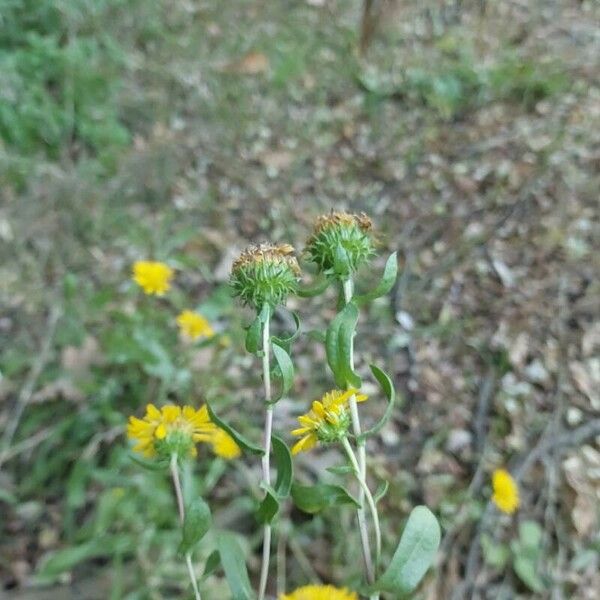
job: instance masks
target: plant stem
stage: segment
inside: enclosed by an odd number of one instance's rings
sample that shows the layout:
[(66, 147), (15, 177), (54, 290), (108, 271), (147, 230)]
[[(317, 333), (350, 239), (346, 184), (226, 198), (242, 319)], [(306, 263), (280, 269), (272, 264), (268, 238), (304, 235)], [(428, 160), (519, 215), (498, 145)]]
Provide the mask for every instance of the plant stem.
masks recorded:
[[(170, 469), (175, 490), (179, 515), (181, 525), (183, 525), (185, 518), (185, 510), (182, 489), (179, 474), (178, 461), (178, 457), (176, 453), (171, 454)], [(189, 551), (185, 556), (186, 564), (194, 592), (195, 598), (197, 600), (201, 600), (200, 592), (197, 583), (192, 562), (191, 554)]]
[[(357, 515), (363, 555), (368, 582), (373, 583), (375, 579), (375, 570), (373, 563), (369, 541), (368, 529), (364, 507), (364, 499), (365, 493), (362, 484), (359, 489), (359, 502), (360, 506), (357, 510)], [(357, 404), (354, 394), (349, 400), (349, 404), (351, 416), (353, 432), (357, 439), (358, 453), (358, 471), (360, 475), (360, 480), (366, 481), (366, 451), (364, 443), (360, 438), (361, 430), (361, 426)], [(343, 288), (344, 300), (347, 305), (352, 300), (353, 292), (353, 280), (349, 278), (343, 282)], [(354, 346), (353, 339), (350, 352), (351, 368), (354, 369)]]
[[(354, 470), (355, 477), (358, 481), (366, 499), (372, 516), (375, 534), (376, 546), (376, 552), (375, 559), (377, 564), (379, 561), (381, 550), (381, 532), (377, 508), (370, 490), (365, 479), (361, 476), (357, 459), (347, 438), (343, 438), (342, 443), (347, 455)], [(379, 593), (376, 592), (370, 596), (370, 600), (379, 600)]]
[[(264, 453), (262, 459), (262, 480), (265, 485), (270, 486), (270, 464), (271, 442), (273, 415), (273, 408), (271, 404), (270, 355), (270, 312), (263, 325), (262, 338), (262, 360), (264, 391), (266, 406), (264, 433), (263, 443)], [(269, 568), (271, 548), (271, 534), (272, 532), (270, 523), (265, 523), (264, 528), (262, 561), (258, 596), (258, 600), (264, 600), (267, 584)]]

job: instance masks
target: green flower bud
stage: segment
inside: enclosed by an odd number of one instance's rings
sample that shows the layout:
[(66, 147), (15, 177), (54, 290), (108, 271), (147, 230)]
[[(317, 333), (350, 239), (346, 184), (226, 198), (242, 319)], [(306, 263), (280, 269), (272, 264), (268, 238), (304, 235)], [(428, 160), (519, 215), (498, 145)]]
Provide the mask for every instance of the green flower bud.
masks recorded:
[(250, 305), (258, 311), (266, 304), (273, 308), (278, 305), (284, 304), (289, 294), (296, 292), (300, 274), (300, 269), (297, 261), (293, 254), (295, 249), (289, 244), (274, 245), (266, 243), (249, 247), (233, 263), (230, 282), (234, 295), (239, 297), (244, 303)]
[(320, 271), (329, 276), (346, 279), (351, 275), (375, 253), (371, 237), (372, 223), (368, 216), (363, 213), (358, 215), (342, 212), (333, 211), (329, 214), (319, 216), (315, 223), (314, 230), (306, 245), (305, 251), (309, 259), (317, 265)]

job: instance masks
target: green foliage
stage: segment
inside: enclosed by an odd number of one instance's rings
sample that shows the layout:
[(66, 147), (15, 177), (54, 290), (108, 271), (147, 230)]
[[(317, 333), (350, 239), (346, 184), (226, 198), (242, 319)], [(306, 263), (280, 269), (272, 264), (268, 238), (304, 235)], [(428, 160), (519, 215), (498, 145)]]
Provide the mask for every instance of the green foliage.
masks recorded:
[(289, 391), (293, 385), (294, 375), (294, 367), (290, 356), (284, 347), (273, 341), (272, 348), (277, 370), (275, 374), (281, 381), (280, 389), (274, 398), (274, 401), (277, 401)]
[(212, 523), (212, 518), (210, 509), (207, 503), (200, 497), (196, 497), (186, 506), (185, 517), (182, 529), (182, 539), (179, 548), (179, 553), (183, 555), (191, 551), (198, 542), (203, 538), (210, 528)]
[(391, 418), (395, 402), (396, 395), (394, 386), (389, 376), (382, 370), (373, 364), (372, 364), (370, 367), (373, 374), (377, 380), (388, 401), (387, 407), (381, 419), (371, 428), (361, 434), (360, 439), (364, 439), (379, 432), (389, 420)]
[(228, 532), (219, 532), (217, 537), (218, 548), (222, 565), (232, 594), (232, 600), (249, 600), (255, 597), (249, 579), (243, 551), (235, 535)]
[(337, 386), (342, 389), (348, 384), (358, 388), (361, 384), (361, 379), (354, 371), (352, 367), (352, 355), (353, 339), (358, 319), (358, 309), (351, 301), (338, 313), (329, 326), (326, 333), (326, 353), (329, 366), (333, 374)]
[(269, 487), (265, 486), (265, 497), (258, 508), (257, 515), (258, 520), (263, 523), (270, 523), (274, 518), (279, 510), (280, 503), (289, 496), (291, 488), (293, 476), (293, 466), (291, 454), (287, 446), (283, 440), (277, 436), (272, 435), (272, 447), (274, 459), (277, 471), (276, 481), (274, 487)]
[(393, 593), (395, 598), (403, 598), (413, 593), (432, 564), (438, 549), (441, 537), (441, 532), (437, 519), (427, 507), (423, 506), (415, 507), (409, 517), (397, 548), (387, 569), (374, 585), (374, 589)]
[(370, 73), (361, 73), (358, 78), (361, 85), (375, 98), (393, 97), (414, 102), (423, 103), (444, 119), (449, 120), (463, 115), (468, 111), (490, 102), (503, 101), (521, 104), (528, 110), (532, 110), (538, 102), (565, 90), (568, 83), (564, 70), (557, 63), (537, 62), (518, 56), (516, 52), (506, 52), (490, 65), (481, 65), (469, 49), (459, 47), (459, 40), (453, 40), (443, 49), (436, 64), (406, 66), (402, 74), (401, 82), (386, 83), (381, 76)]
[(511, 544), (511, 550), (513, 557), (513, 569), (521, 581), (533, 592), (542, 593), (546, 587), (542, 579), (539, 574), (539, 567), (542, 557), (542, 530), (539, 524), (534, 521), (524, 521), (519, 524), (519, 536), (517, 540), (513, 540)]
[(291, 489), (291, 494), (295, 505), (304, 512), (311, 514), (317, 513), (327, 508), (343, 505), (353, 505), (359, 508), (359, 504), (346, 489), (340, 486), (331, 484), (317, 484), (309, 486), (293, 483)]
[(229, 434), (235, 441), (240, 448), (252, 454), (259, 455), (263, 455), (265, 450), (249, 441), (246, 437), (220, 418), (218, 416), (214, 411), (209, 403), (206, 404), (211, 421)]
[(78, 143), (93, 152), (104, 152), (107, 148), (122, 146), (129, 142), (129, 132), (121, 121), (115, 102), (120, 86), (119, 72), (123, 65), (123, 52), (109, 35), (96, 35), (87, 28), (100, 13), (120, 3), (116, 0), (101, 2), (92, 10), (92, 3), (86, 8), (78, 8), (79, 3), (73, 1), (59, 4), (48, 0), (1, 0), (0, 5), (2, 24), (0, 36), (0, 69), (3, 74), (3, 84), (0, 96), (0, 137), (19, 152), (29, 154), (41, 151), (51, 158), (57, 158), (66, 143)]
[(382, 276), (379, 282), (371, 291), (364, 294), (358, 294), (354, 296), (353, 301), (359, 306), (370, 303), (372, 301), (385, 295), (391, 291), (396, 281), (398, 269), (397, 258), (397, 253), (393, 252), (386, 262)]

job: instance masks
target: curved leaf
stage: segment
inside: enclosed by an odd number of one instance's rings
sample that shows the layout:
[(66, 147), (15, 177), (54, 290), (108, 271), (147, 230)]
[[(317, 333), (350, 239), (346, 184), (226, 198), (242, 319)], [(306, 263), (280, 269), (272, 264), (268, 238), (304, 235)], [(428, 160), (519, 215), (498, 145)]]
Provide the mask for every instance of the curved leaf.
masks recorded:
[(368, 303), (390, 292), (396, 280), (398, 271), (397, 257), (397, 253), (395, 252), (390, 255), (387, 261), (380, 281), (374, 289), (364, 294), (354, 296), (354, 302), (359, 306)]
[(261, 523), (271, 523), (278, 512), (280, 503), (276, 492), (270, 486), (262, 485), (266, 492), (265, 496), (261, 502), (256, 513), (257, 520)]
[(134, 454), (128, 454), (129, 458), (135, 463), (145, 469), (151, 471), (162, 471), (168, 468), (169, 464), (168, 461), (162, 460), (150, 461), (137, 456)]
[(440, 543), (441, 533), (437, 519), (426, 506), (417, 506), (412, 511), (406, 524), (397, 548), (387, 569), (371, 588), (375, 590), (393, 593), (395, 598), (402, 598), (414, 592), (418, 585), (433, 562)]
[(208, 402), (206, 404), (211, 421), (230, 435), (241, 448), (255, 455), (264, 455), (264, 450), (260, 447), (250, 442), (247, 438), (223, 421), (216, 415)]
[(250, 600), (255, 597), (249, 579), (243, 551), (235, 535), (229, 532), (219, 532), (217, 539), (218, 550), (227, 581), (232, 594), (232, 600)]
[(290, 354), (291, 346), (292, 342), (297, 339), (300, 334), (301, 327), (300, 326), (300, 319), (298, 315), (295, 311), (290, 311), (290, 313), (294, 319), (295, 329), (291, 334), (285, 337), (272, 336), (270, 340), (283, 348)]
[(304, 512), (311, 514), (315, 514), (326, 508), (347, 504), (351, 504), (357, 507), (361, 506), (350, 494), (347, 490), (340, 486), (328, 484), (318, 484), (311, 486), (304, 486), (293, 482), (291, 489), (291, 494), (294, 502), (297, 507)]
[(276, 482), (274, 487), (263, 486), (266, 493), (257, 511), (257, 519), (263, 523), (270, 523), (278, 513), (281, 501), (289, 495), (291, 487), (293, 472), (291, 452), (283, 440), (274, 434), (271, 439), (272, 441), (273, 454), (277, 470)]
[(332, 281), (328, 278), (324, 278), (321, 280), (316, 282), (311, 285), (307, 286), (301, 286), (297, 291), (297, 295), (304, 298), (314, 297), (324, 292)]
[(218, 550), (214, 550), (208, 557), (205, 564), (204, 571), (201, 578), (201, 581), (204, 581), (218, 569), (221, 564), (220, 554)]
[(361, 378), (352, 370), (352, 350), (353, 338), (358, 317), (358, 308), (352, 303), (348, 303), (338, 314), (333, 320), (327, 330), (325, 342), (328, 363), (333, 373), (336, 384), (340, 388), (344, 387), (347, 383), (355, 387), (359, 387), (361, 383)]
[(249, 326), (248, 325), (245, 341), (245, 347), (247, 352), (254, 354), (258, 352), (261, 348), (262, 331), (263, 323), (259, 315), (258, 314)]
[(280, 499), (289, 496), (291, 488), (293, 475), (293, 465), (291, 453), (288, 447), (280, 437), (273, 435), (271, 439), (274, 459), (277, 469), (277, 475), (275, 485), (275, 490)]
[(381, 388), (384, 392), (388, 400), (388, 404), (384, 413), (380, 420), (371, 428), (363, 432), (358, 438), (360, 441), (364, 440), (368, 437), (378, 433), (389, 420), (391, 418), (396, 398), (395, 389), (390, 377), (381, 369), (374, 365), (369, 365), (374, 376), (377, 380)]
[(212, 521), (211, 511), (207, 503), (200, 497), (196, 497), (186, 508), (185, 517), (182, 529), (182, 540), (179, 547), (179, 551), (182, 555), (188, 553), (204, 536), (210, 528)]
[(286, 349), (274, 342), (272, 346), (274, 358), (280, 374), (282, 384), (279, 393), (275, 396), (274, 401), (278, 400), (290, 390), (293, 384), (294, 376), (294, 369), (292, 361)]

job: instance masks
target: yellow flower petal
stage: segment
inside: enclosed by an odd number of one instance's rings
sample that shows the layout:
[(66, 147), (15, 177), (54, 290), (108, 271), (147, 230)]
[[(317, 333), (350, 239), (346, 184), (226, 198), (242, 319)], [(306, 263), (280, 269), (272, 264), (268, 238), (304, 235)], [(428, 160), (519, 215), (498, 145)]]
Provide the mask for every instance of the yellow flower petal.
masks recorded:
[(280, 596), (280, 600), (358, 600), (357, 594), (344, 588), (336, 588), (330, 585), (308, 585), (297, 589), (293, 592), (289, 594), (284, 594)]
[(170, 289), (170, 282), (173, 276), (173, 270), (167, 265), (161, 262), (145, 261), (137, 261), (133, 266), (133, 279), (143, 290), (147, 294), (161, 296)]
[(508, 514), (514, 513), (520, 504), (518, 487), (515, 481), (512, 477), (509, 472), (504, 469), (498, 469), (494, 471), (492, 479), (493, 491), (492, 500), (500, 510)]

